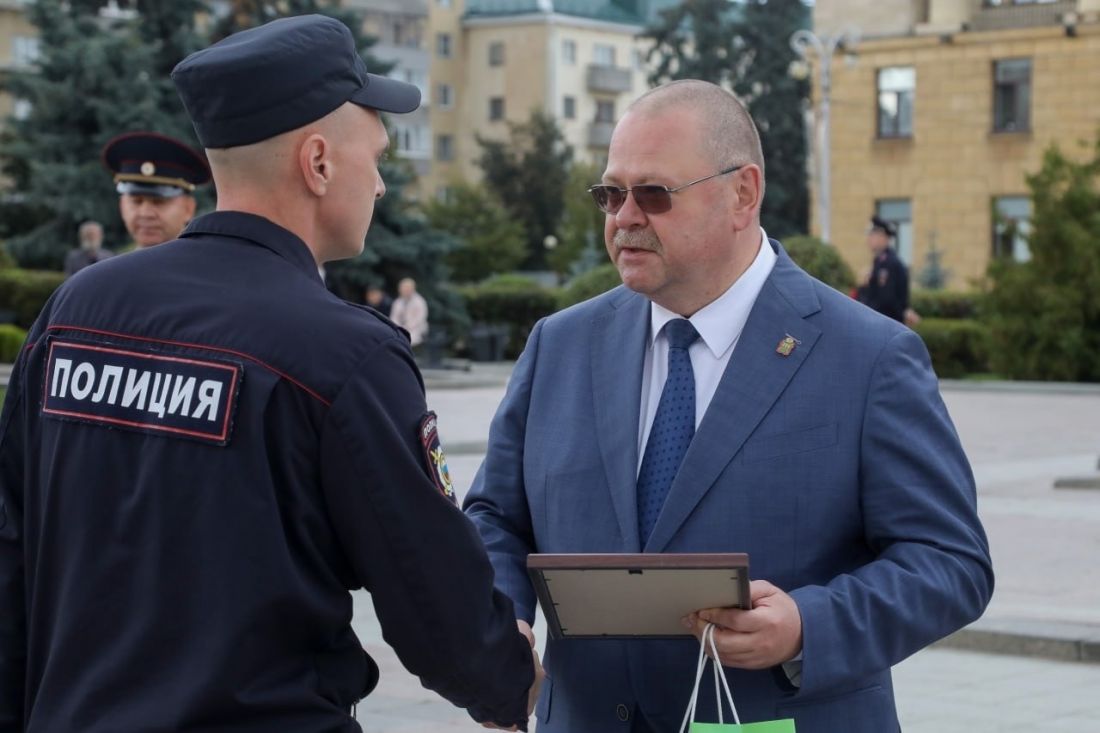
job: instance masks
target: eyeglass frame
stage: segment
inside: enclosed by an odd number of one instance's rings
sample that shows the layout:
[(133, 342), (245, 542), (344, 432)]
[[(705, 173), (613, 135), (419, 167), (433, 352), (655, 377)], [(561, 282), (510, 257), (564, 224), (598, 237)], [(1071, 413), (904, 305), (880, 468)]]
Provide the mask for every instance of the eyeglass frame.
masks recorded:
[[(625, 204), (628, 196), (637, 188), (645, 188), (662, 190), (668, 194), (676, 193), (697, 184), (717, 177), (735, 172), (749, 164), (740, 164), (725, 169), (711, 175), (705, 176), (673, 188), (659, 184), (642, 184), (638, 186), (625, 188), (608, 184), (598, 184), (588, 187), (587, 192), (591, 195), (599, 210), (610, 215), (616, 215)], [(611, 189), (616, 190), (623, 194), (623, 202), (615, 212), (609, 211), (600, 206), (596, 198), (596, 189)], [(671, 209), (671, 196), (669, 209), (659, 212), (649, 212), (644, 210), (635, 197), (635, 202), (645, 214), (655, 214), (664, 213)]]

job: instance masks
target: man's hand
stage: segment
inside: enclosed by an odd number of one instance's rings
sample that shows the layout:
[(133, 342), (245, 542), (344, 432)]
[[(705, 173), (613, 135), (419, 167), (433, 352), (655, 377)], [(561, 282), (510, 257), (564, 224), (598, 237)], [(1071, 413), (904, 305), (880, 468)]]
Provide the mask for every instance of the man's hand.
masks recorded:
[[(536, 641), (533, 631), (528, 623), (521, 619), (517, 619), (517, 626), (520, 632), (527, 640), (531, 648), (535, 674), (534, 681), (528, 693), (528, 718), (532, 714), (538, 698), (542, 683), (545, 678), (545, 673), (535, 647)], [(490, 723), (482, 723), (483, 727), (491, 729), (514, 731), (518, 730), (518, 726), (512, 726), (508, 728), (503, 728)]]
[[(683, 618), (683, 622), (700, 640), (707, 623), (715, 624), (714, 640), (722, 666), (754, 670), (764, 669), (789, 661), (800, 653), (802, 646), (802, 624), (799, 609), (791, 596), (766, 581), (757, 580), (750, 583), (751, 610), (727, 608), (703, 609)], [(705, 653), (712, 655), (709, 646)]]

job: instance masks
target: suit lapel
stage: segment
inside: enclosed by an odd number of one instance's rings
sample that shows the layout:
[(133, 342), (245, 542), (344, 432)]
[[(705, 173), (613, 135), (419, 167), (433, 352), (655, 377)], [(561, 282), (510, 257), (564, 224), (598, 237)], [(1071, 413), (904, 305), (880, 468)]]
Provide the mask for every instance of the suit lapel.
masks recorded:
[[(820, 335), (820, 330), (803, 317), (820, 309), (811, 279), (793, 264), (777, 244), (779, 257), (752, 310), (716, 391), (685, 457), (645, 550), (649, 552), (661, 552), (774, 404), (809, 355)], [(795, 348), (786, 357), (777, 351), (781, 341), (789, 335), (797, 341)]]
[(645, 354), (645, 344), (649, 328), (649, 301), (623, 288), (621, 299), (612, 302), (612, 308), (594, 321), (591, 340), (592, 402), (596, 420), (596, 435), (625, 551), (636, 552), (640, 550), (635, 489), (638, 458), (637, 448), (641, 385)]

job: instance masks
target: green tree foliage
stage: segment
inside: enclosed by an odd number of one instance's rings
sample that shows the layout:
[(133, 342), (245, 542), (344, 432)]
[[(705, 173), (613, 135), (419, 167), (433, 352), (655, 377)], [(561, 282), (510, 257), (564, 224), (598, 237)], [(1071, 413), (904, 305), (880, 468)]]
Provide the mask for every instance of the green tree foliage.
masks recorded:
[(1089, 160), (1079, 163), (1065, 156), (1056, 146), (1047, 150), (1041, 171), (1028, 177), (1034, 212), (1029, 244), (1032, 257), (1027, 264), (998, 260), (990, 264), (989, 275), (992, 286), (985, 303), (992, 344), (991, 362), (994, 372), (1018, 379), (1100, 381), (1100, 257), (1100, 137)]
[(793, 261), (809, 274), (841, 292), (848, 293), (855, 284), (855, 278), (851, 269), (834, 247), (827, 245), (817, 238), (809, 236), (795, 236), (783, 240), (783, 246)]
[(523, 225), (517, 220), (481, 186), (461, 184), (451, 188), (446, 201), (431, 201), (423, 207), (430, 226), (453, 235), (460, 244), (446, 256), (453, 278), (457, 282), (478, 282), (494, 274), (507, 272), (516, 268), (526, 258), (526, 241)]
[(481, 150), (477, 163), (483, 172), (485, 185), (524, 227), (526, 233), (527, 255), (525, 266), (531, 269), (540, 269), (546, 265), (545, 237), (557, 235), (564, 208), (564, 198), (573, 152), (553, 117), (539, 110), (533, 110), (527, 123), (509, 123), (510, 135), (507, 141), (497, 141), (477, 137)]
[(808, 229), (808, 195), (806, 177), (806, 137), (801, 113), (807, 102), (809, 88), (807, 80), (794, 80), (787, 72), (795, 56), (788, 40), (795, 30), (810, 26), (810, 9), (800, 0), (748, 0), (739, 4), (726, 0), (688, 0), (661, 13), (661, 20), (642, 35), (655, 41), (648, 57), (657, 61), (649, 82), (654, 85), (677, 79), (703, 79), (733, 90), (746, 105), (760, 132), (764, 152), (767, 184), (761, 215), (763, 225), (771, 236), (783, 238)]
[(808, 197), (806, 165), (806, 137), (802, 113), (809, 96), (808, 80), (795, 80), (787, 72), (796, 55), (789, 45), (790, 36), (798, 29), (809, 27), (811, 10), (800, 0), (749, 0), (736, 32), (745, 40), (745, 64), (737, 64), (740, 72), (733, 85), (734, 91), (744, 100), (760, 132), (766, 167), (766, 192), (761, 211), (762, 224), (771, 236), (785, 238), (808, 229)]
[(17, 195), (0, 207), (0, 234), (14, 238), (8, 243), (14, 257), (24, 266), (60, 268), (65, 252), (74, 245), (78, 222), (91, 218), (104, 222), (109, 242), (125, 241), (117, 210), (117, 196), (99, 159), (102, 146), (111, 138), (125, 131), (151, 129), (194, 142), (194, 133), (168, 77), (160, 70), (169, 69), (197, 40), (177, 26), (190, 27), (197, 4), (186, 0), (176, 3), (146, 3), (154, 9), (150, 26), (168, 34), (164, 39), (148, 35), (150, 27), (139, 21), (112, 21), (98, 16), (99, 3), (38, 0), (26, 8), (29, 18), (40, 29), (40, 57), (34, 70), (14, 73), (5, 83), (6, 91), (30, 104), (30, 115), (23, 119), (10, 118), (0, 141), (0, 159)]
[(744, 41), (734, 30), (733, 9), (729, 0), (686, 0), (679, 4), (661, 12), (661, 20), (640, 35), (655, 42), (648, 55), (649, 60), (656, 58), (656, 65), (649, 78), (650, 84), (654, 85), (677, 79), (700, 79), (719, 84), (729, 83), (736, 75), (732, 62), (741, 57)]
[(607, 261), (603, 237), (605, 214), (596, 207), (587, 189), (601, 179), (602, 171), (599, 167), (591, 164), (575, 163), (570, 169), (564, 197), (564, 211), (561, 223), (558, 245), (547, 255), (548, 265), (561, 277), (580, 274)]

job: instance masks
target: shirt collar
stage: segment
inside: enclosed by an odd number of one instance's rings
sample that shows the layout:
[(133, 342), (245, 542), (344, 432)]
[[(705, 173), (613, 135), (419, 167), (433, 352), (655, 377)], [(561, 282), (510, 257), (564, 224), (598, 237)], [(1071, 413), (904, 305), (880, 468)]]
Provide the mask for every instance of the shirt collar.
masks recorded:
[(188, 225), (180, 236), (184, 238), (206, 235), (224, 236), (243, 239), (267, 248), (287, 260), (296, 267), (308, 273), (314, 279), (323, 282), (311, 251), (302, 239), (288, 230), (263, 217), (249, 213), (233, 211), (216, 211), (196, 218)]
[[(734, 343), (742, 331), (754, 304), (777, 259), (777, 255), (770, 245), (765, 231), (761, 228), (761, 240), (756, 257), (748, 269), (719, 297), (697, 312), (689, 319), (715, 358), (720, 358)], [(651, 319), (650, 348), (666, 323), (681, 316), (651, 301)]]

